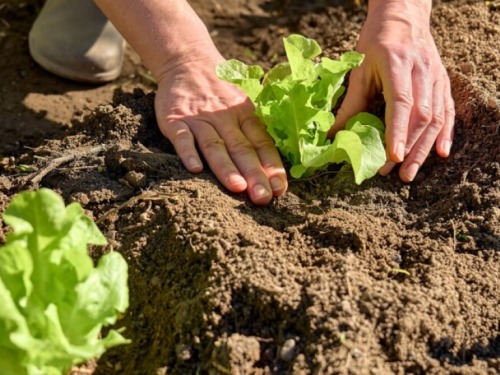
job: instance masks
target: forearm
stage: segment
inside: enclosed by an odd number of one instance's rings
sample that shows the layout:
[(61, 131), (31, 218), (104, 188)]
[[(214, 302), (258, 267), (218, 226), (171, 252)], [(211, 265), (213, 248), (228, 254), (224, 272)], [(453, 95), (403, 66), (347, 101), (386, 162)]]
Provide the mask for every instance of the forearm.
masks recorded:
[(148, 68), (152, 71), (153, 75), (158, 79), (167, 74), (176, 65), (198, 58), (196, 51), (209, 51), (213, 53), (217, 53), (214, 45), (205, 26), (186, 0), (94, 0), (124, 37), (139, 54)]

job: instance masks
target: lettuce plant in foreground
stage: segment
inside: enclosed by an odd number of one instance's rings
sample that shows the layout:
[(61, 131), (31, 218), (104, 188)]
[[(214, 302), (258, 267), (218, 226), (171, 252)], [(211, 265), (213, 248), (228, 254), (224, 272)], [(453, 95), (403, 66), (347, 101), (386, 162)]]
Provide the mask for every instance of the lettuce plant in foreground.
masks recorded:
[(324, 57), (319, 64), (312, 61), (323, 52), (317, 42), (298, 35), (283, 39), (289, 62), (278, 64), (265, 75), (263, 69), (258, 66), (249, 66), (236, 60), (227, 61), (217, 66), (217, 74), (219, 78), (237, 85), (249, 96), (256, 108), (256, 114), (265, 125), (283, 156), (289, 159), (292, 164), (291, 175), (296, 178), (311, 176), (316, 170), (325, 168), (328, 164), (346, 162), (352, 165), (354, 171), (356, 183), (360, 184), (365, 180), (374, 176), (387, 160), (384, 145), (384, 124), (377, 117), (367, 113), (360, 113), (349, 120), (344, 130), (338, 132), (333, 143), (326, 137), (335, 120), (332, 110), (338, 100), (345, 90), (342, 84), (347, 73), (362, 63), (364, 55), (353, 52), (347, 52), (337, 61)]
[(120, 254), (112, 252), (102, 257), (96, 268), (87, 252), (88, 243), (102, 245), (107, 242), (93, 221), (85, 215), (79, 204), (72, 204), (67, 207), (57, 194), (47, 189), (42, 189), (37, 192), (22, 192), (13, 201), (3, 216), (4, 221), (13, 228), (14, 232), (8, 235), (6, 243), (0, 250), (0, 374), (25, 375), (54, 375), (65, 374), (74, 365), (102, 355), (108, 348), (129, 342), (113, 329), (103, 340), (99, 338), (101, 328), (116, 322), (117, 312), (124, 313), (128, 306), (127, 264)]

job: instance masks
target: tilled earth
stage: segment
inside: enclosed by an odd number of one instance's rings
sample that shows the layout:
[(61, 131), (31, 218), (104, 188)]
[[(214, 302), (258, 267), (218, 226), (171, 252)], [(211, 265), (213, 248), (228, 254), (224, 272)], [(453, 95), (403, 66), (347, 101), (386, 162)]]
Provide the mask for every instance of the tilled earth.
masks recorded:
[[(355, 185), (348, 166), (305, 181), (291, 181), (290, 192), (267, 207), (254, 207), (244, 195), (229, 194), (208, 171), (196, 176), (186, 173), (170, 146), (157, 129), (153, 105), (154, 93), (146, 93), (128, 80), (124, 90), (116, 90), (111, 104), (102, 105), (75, 119), (71, 128), (51, 130), (52, 136), (30, 152), (10, 145), (0, 168), (0, 213), (20, 186), (30, 186), (29, 175), (16, 176), (15, 166), (26, 165), (38, 173), (63, 154), (80, 153), (74, 160), (49, 171), (40, 184), (60, 192), (67, 202), (77, 201), (95, 218), (111, 243), (105, 248), (92, 249), (95, 257), (112, 250), (121, 252), (130, 264), (131, 308), (119, 325), (127, 327), (126, 336), (134, 340), (131, 345), (114, 349), (97, 362), (86, 365), (80, 373), (111, 374), (494, 374), (500, 373), (500, 98), (500, 11), (480, 3), (468, 5), (461, 1), (436, 6), (433, 15), (433, 31), (451, 79), (457, 114), (455, 143), (450, 158), (442, 160), (433, 153), (413, 184), (402, 184), (395, 173)], [(217, 1), (193, 3), (207, 23), (224, 55), (269, 65), (283, 56), (280, 37), (294, 31), (319, 40), (331, 57), (353, 48), (366, 13), (364, 7), (341, 8), (321, 2)]]

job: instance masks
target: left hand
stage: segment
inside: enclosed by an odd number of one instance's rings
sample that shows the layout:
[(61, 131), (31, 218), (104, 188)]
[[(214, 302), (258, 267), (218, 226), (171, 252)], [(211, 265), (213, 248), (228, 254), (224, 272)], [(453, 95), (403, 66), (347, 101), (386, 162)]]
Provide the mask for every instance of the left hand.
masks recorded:
[(203, 167), (196, 145), (204, 156), (210, 168), (222, 184), (231, 191), (237, 193), (247, 191), (253, 203), (260, 205), (268, 204), (273, 197), (283, 195), (287, 188), (287, 177), (278, 152), (271, 137), (254, 113), (255, 109), (248, 97), (236, 86), (218, 79), (215, 73), (217, 64), (224, 61), (218, 51), (206, 48), (201, 52), (185, 54), (190, 58), (172, 64), (173, 68), (167, 69), (165, 74), (160, 75), (155, 107), (160, 130), (173, 144), (185, 167), (192, 173), (200, 173)]

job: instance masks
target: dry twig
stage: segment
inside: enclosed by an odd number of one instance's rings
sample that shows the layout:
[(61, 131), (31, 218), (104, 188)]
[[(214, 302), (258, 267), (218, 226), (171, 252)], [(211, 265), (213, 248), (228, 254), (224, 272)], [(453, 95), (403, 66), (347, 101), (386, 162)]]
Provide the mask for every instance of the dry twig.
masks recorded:
[(38, 185), (43, 179), (48, 174), (62, 165), (73, 160), (95, 154), (98, 154), (107, 150), (108, 146), (104, 145), (100, 145), (95, 147), (85, 149), (81, 151), (76, 151), (64, 156), (51, 160), (43, 169), (28, 176), (25, 184), (30, 183), (33, 185)]

